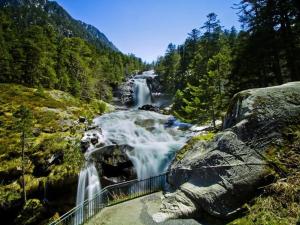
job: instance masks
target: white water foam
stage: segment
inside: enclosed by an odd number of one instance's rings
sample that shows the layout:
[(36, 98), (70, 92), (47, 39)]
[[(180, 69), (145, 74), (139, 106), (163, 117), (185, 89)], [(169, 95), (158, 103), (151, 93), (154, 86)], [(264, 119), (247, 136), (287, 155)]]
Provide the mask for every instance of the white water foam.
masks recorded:
[(164, 125), (168, 120), (169, 116), (164, 115), (149, 111), (135, 110), (129, 111), (120, 111), (104, 115), (95, 119), (94, 123), (102, 128), (102, 130), (104, 137), (105, 145), (110, 145), (114, 144), (123, 145), (128, 145), (133, 147), (133, 150), (127, 152), (127, 154), (133, 163), (139, 179), (144, 179), (149, 177), (158, 175), (166, 171), (176, 151), (184, 145), (187, 139), (187, 135), (182, 131), (175, 128), (165, 128)]

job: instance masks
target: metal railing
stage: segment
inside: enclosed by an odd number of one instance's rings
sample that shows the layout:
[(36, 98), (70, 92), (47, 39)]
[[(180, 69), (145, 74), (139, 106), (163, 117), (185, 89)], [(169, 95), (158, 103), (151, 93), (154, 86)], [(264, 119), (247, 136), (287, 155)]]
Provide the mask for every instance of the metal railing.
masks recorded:
[(166, 182), (167, 173), (165, 173), (160, 175), (142, 180), (134, 180), (107, 186), (100, 191), (99, 193), (95, 194), (93, 198), (85, 200), (82, 204), (78, 205), (55, 221), (48, 225), (80, 225), (85, 223), (95, 215), (100, 212), (103, 208), (129, 200), (135, 198), (150, 194), (164, 189)]

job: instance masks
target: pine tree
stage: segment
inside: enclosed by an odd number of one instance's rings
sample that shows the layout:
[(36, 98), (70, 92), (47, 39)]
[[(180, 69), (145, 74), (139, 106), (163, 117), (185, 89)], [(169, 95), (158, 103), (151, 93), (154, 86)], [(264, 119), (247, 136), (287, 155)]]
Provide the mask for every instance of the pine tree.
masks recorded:
[(21, 105), (15, 113), (13, 114), (16, 120), (15, 122), (17, 131), (21, 132), (20, 133), (21, 150), (22, 160), (22, 179), (23, 199), (25, 204), (27, 200), (26, 189), (25, 177), (26, 171), (26, 161), (25, 154), (26, 146), (28, 145), (27, 138), (31, 135), (33, 124), (33, 116), (30, 110), (26, 107), (22, 105)]

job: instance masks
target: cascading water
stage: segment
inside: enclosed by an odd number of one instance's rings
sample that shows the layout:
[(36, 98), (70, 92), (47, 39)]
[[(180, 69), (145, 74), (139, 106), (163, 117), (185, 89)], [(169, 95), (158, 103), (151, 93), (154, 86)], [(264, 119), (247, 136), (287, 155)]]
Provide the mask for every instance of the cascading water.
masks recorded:
[(154, 112), (138, 110), (132, 110), (128, 111), (120, 111), (104, 115), (95, 119), (94, 121), (96, 125), (101, 126), (105, 139), (106, 145), (118, 144), (119, 145), (128, 145), (134, 148), (126, 153), (128, 155), (134, 165), (139, 179), (147, 178), (153, 176), (158, 175), (166, 170), (176, 151), (182, 147), (186, 141), (187, 135), (182, 131), (175, 128), (165, 128), (164, 124), (168, 121), (169, 116), (164, 115)]
[(87, 199), (91, 200), (93, 196), (101, 190), (101, 185), (99, 179), (98, 173), (93, 163), (86, 163), (85, 167), (81, 171), (79, 175), (78, 186), (77, 190), (76, 205), (78, 205)]
[[(135, 106), (133, 110), (118, 111), (104, 115), (94, 119), (94, 124), (102, 129), (104, 146), (115, 145), (126, 145), (132, 147), (126, 153), (133, 164), (139, 179), (144, 179), (149, 177), (158, 175), (166, 171), (177, 150), (181, 148), (185, 143), (189, 135), (187, 130), (184, 132), (176, 128), (166, 128), (165, 125), (168, 122), (169, 116), (149, 111), (137, 110), (137, 107), (152, 103), (151, 98), (151, 93), (147, 84), (147, 77), (151, 76), (155, 76), (153, 73), (150, 72), (138, 75), (133, 78), (135, 90)], [(79, 177), (76, 204), (79, 206), (87, 199), (91, 199), (96, 193), (100, 192), (101, 188), (99, 177), (95, 165), (88, 159), (93, 151), (101, 151), (101, 149), (96, 149), (90, 146), (85, 154), (87, 161), (80, 173)], [(80, 223), (83, 218), (83, 212), (79, 212), (76, 221)], [(92, 135), (87, 132), (85, 136), (89, 137)]]
[(147, 104), (151, 104), (151, 94), (148, 86), (147, 83), (146, 79), (140, 78), (136, 78), (134, 79), (135, 89), (135, 102), (137, 107), (140, 107)]
[[(84, 222), (84, 208), (83, 203), (86, 199), (91, 200), (96, 194), (100, 192), (101, 188), (101, 186), (99, 178), (98, 173), (94, 164), (94, 163), (90, 162), (86, 162), (84, 167), (81, 171), (79, 175), (77, 191), (76, 202), (76, 206), (81, 206), (80, 210), (76, 212), (74, 223), (74, 225), (81, 224)], [(89, 204), (90, 210), (90, 214), (93, 210), (93, 207), (95, 207), (92, 203), (90, 206)]]

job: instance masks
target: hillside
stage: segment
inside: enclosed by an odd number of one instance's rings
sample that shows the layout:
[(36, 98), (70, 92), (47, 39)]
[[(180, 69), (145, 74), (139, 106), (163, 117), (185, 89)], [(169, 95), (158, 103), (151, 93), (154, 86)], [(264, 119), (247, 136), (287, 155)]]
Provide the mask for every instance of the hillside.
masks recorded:
[[(47, 219), (58, 213), (62, 213), (74, 206), (75, 202), (78, 173), (81, 167), (82, 157), (79, 146), (79, 141), (84, 131), (86, 124), (78, 122), (80, 117), (91, 119), (96, 115), (107, 111), (109, 108), (105, 102), (95, 100), (90, 103), (83, 102), (64, 92), (55, 90), (47, 90), (28, 88), (20, 85), (8, 84), (0, 84), (0, 160), (0, 216), (4, 224), (10, 224), (13, 222), (16, 224), (38, 224), (45, 224)], [(33, 115), (34, 125), (32, 128), (32, 134), (27, 140), (27, 145), (25, 151), (25, 167), (26, 173), (25, 177), (27, 194), (29, 200), (22, 211), (21, 164), (21, 153), (20, 134), (16, 129), (16, 119), (13, 115), (18, 109), (21, 104), (30, 109)]]
[[(10, 8), (12, 7), (22, 9), (20, 8), (25, 8), (30, 9), (27, 15), (24, 20), (19, 22), (24, 23), (38, 24), (41, 22), (50, 24), (56, 28), (60, 34), (66, 37), (79, 37), (85, 40), (89, 43), (96, 46), (100, 50), (106, 48), (110, 49), (114, 51), (118, 51), (117, 47), (115, 47), (113, 43), (109, 41), (107, 37), (95, 27), (75, 19), (55, 1), (41, 0), (2, 0), (0, 3), (0, 7), (5, 8)], [(18, 13), (18, 10), (15, 12)]]
[(16, 83), (23, 84), (30, 87), (36, 87), (41, 86), (45, 88), (53, 88), (71, 93), (74, 96), (86, 101), (96, 98), (103, 99), (109, 101), (112, 96), (112, 89), (123, 81), (126, 76), (139, 71), (144, 70), (145, 66), (141, 59), (131, 55), (126, 55), (118, 51), (114, 45), (96, 28), (83, 22), (74, 19), (61, 7), (55, 2), (50, 1), (32, 0), (28, 1), (24, 0), (5, 0), (0, 2), (0, 83)]

